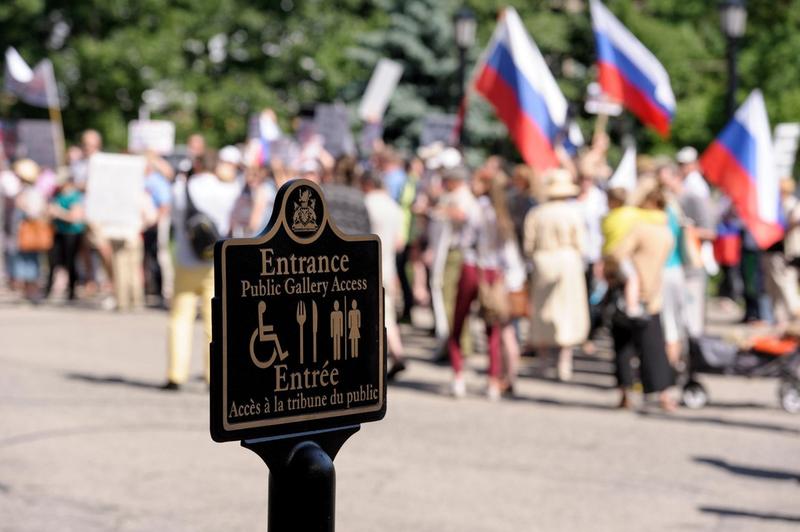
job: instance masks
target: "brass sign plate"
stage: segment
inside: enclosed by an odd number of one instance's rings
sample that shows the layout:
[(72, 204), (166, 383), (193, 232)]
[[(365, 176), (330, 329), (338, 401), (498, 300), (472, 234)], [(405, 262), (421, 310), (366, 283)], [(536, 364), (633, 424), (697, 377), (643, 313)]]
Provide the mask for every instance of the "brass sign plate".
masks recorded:
[(328, 212), (321, 188), (308, 180), (295, 180), (283, 186), (276, 197), (274, 211), (265, 235), (250, 239), (231, 239), (215, 245), (215, 297), (213, 301), (213, 337), (211, 347), (211, 379), (210, 422), (212, 439), (220, 442), (292, 434), (380, 420), (385, 414), (385, 349), (380, 241), (376, 235), (348, 236), (338, 231)]

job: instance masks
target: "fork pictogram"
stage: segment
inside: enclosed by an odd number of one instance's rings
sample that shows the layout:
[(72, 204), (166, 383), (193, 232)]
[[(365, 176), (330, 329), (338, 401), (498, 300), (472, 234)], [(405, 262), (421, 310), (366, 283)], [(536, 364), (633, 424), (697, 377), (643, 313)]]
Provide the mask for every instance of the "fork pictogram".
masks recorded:
[(303, 364), (304, 362), (304, 343), (303, 327), (307, 317), (306, 308), (304, 302), (300, 301), (297, 306), (297, 311), (296, 316), (297, 322), (299, 326), (299, 334), (300, 340), (299, 347), (300, 359), (300, 363)]

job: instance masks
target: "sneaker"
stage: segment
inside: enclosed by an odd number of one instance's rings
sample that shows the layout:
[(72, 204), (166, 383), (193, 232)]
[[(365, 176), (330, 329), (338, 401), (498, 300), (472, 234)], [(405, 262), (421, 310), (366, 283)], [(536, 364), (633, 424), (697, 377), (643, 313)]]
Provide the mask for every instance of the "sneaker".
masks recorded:
[(466, 385), (463, 376), (456, 376), (451, 383), (451, 394), (453, 397), (458, 399), (466, 397)]
[(488, 384), (486, 391), (486, 396), (488, 400), (494, 402), (499, 400), (501, 396), (501, 392), (499, 386), (495, 384)]

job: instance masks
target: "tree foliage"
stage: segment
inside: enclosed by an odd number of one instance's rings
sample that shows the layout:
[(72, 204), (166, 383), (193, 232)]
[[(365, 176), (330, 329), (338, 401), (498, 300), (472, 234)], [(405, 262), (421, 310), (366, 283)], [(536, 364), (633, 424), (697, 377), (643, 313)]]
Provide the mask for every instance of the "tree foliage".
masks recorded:
[[(0, 5), (0, 47), (15, 46), (31, 64), (46, 56), (53, 60), (62, 91), (70, 100), (63, 114), (69, 138), (88, 126), (100, 129), (112, 147), (124, 147), (126, 123), (135, 117), (145, 98), (155, 105), (152, 116), (176, 121), (180, 139), (196, 128), (204, 131), (212, 143), (235, 142), (244, 136), (247, 116), (264, 106), (273, 106), (284, 121), (312, 103), (339, 100), (356, 105), (376, 61), (383, 56), (400, 61), (406, 70), (386, 116), (387, 135), (409, 149), (418, 141), (421, 117), (434, 112), (454, 112), (458, 104), (457, 53), (453, 41), (452, 15), (461, 3), (457, 0), (285, 0), (255, 3), (239, 0), (18, 0)], [(608, 7), (652, 50), (669, 71), (678, 104), (672, 138), (663, 141), (627, 115), (611, 122), (612, 134), (632, 133), (644, 150), (671, 151), (684, 143), (704, 147), (725, 123), (725, 39), (721, 32), (716, 2), (700, 0), (607, 0)], [(593, 38), (585, 0), (465, 0), (478, 17), (478, 42), (468, 57), (473, 65), (493, 30), (498, 11), (509, 2), (516, 7), (588, 134), (593, 120), (582, 109), (587, 84), (595, 78)], [(750, 2), (747, 32), (741, 43), (739, 102), (755, 87), (763, 89), (772, 123), (800, 120), (800, 0), (777, 0), (770, 2)], [(472, 101), (467, 125), (472, 143), (488, 150), (514, 154), (504, 129), (485, 103)], [(0, 113), (5, 116), (34, 115), (37, 111), (7, 97), (0, 98)]]

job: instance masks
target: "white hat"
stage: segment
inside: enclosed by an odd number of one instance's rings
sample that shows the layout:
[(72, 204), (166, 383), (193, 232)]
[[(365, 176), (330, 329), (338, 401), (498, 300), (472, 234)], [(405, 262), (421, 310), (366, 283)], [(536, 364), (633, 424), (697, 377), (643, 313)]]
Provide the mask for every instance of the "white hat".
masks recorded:
[(697, 160), (698, 154), (697, 150), (694, 147), (688, 146), (683, 148), (677, 153), (676, 158), (677, 162), (681, 164), (687, 164), (695, 162)]
[(242, 156), (241, 152), (236, 146), (229, 145), (222, 148), (219, 152), (218, 156), (220, 161), (225, 162), (230, 164), (239, 165), (242, 160)]
[(544, 176), (546, 187), (546, 194), (549, 199), (559, 199), (577, 196), (580, 192), (580, 188), (574, 181), (572, 174), (567, 170), (559, 168), (555, 168), (548, 171)]
[(450, 169), (462, 164), (463, 159), (461, 153), (455, 148), (449, 147), (444, 149), (441, 153), (429, 159), (426, 164), (427, 167), (432, 170), (443, 169)]

